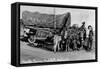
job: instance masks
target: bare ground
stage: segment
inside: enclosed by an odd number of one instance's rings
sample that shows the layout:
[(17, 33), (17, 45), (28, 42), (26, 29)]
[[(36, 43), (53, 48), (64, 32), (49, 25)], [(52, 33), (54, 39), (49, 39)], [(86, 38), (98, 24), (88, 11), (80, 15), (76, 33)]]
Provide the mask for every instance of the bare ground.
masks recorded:
[(46, 62), (50, 61), (48, 62), (61, 61), (68, 61), (83, 60), (88, 60), (95, 59), (95, 50), (93, 50), (90, 52), (85, 51), (85, 50), (76, 51), (66, 52), (68, 51), (63, 52), (59, 52), (55, 53), (52, 51), (50, 51), (38, 48), (34, 47), (31, 47), (27, 45), (28, 44), (24, 42), (20, 42), (20, 51), (21, 49), (20, 53), (21, 63), (33, 63), (42, 62)]

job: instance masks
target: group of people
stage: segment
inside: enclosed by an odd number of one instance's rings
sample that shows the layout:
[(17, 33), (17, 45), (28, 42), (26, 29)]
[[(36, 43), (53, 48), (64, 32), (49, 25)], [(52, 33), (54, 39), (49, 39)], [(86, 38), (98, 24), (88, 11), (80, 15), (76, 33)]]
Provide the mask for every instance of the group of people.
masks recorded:
[(44, 41), (45, 42), (42, 41), (41, 43), (41, 41), (36, 39), (34, 36), (36, 34), (36, 30), (32, 29), (25, 28), (24, 31), (25, 35), (24, 35), (26, 39), (25, 40), (32, 44), (34, 44), (35, 46), (42, 45), (48, 44), (46, 45), (51, 44), (47, 42), (51, 42), (52, 45), (53, 43), (53, 50), (54, 52), (61, 51), (65, 51), (74, 50), (72, 51), (77, 50), (84, 49), (88, 51), (92, 50), (93, 40), (93, 35), (94, 37), (93, 30), (93, 29), (91, 25), (88, 26), (88, 29), (86, 29), (85, 24), (85, 22), (82, 22), (82, 26), (80, 27), (77, 26), (77, 24), (67, 28), (65, 27), (62, 31), (62, 33), (61, 31), (59, 35), (58, 33), (48, 36)]
[(75, 50), (77, 50), (84, 49), (88, 51), (92, 50), (93, 40), (93, 29), (91, 25), (88, 26), (88, 29), (86, 29), (85, 24), (85, 22), (83, 22), (81, 27), (79, 27), (76, 25), (73, 26), (66, 29), (66, 27), (63, 31), (63, 35), (60, 36), (56, 34), (54, 36), (54, 52), (62, 50), (63, 51), (69, 51), (70, 49), (74, 51)]

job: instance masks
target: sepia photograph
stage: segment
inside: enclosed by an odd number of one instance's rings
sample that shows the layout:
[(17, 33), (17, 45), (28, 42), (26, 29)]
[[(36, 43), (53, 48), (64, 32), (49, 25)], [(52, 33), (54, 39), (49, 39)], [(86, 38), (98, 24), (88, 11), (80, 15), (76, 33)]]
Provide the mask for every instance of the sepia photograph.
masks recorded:
[(21, 5), (20, 8), (20, 64), (36, 63), (53, 62), (69, 61), (73, 61), (90, 60), (95, 60), (96, 58), (96, 45), (95, 38), (96, 32), (95, 34), (96, 28), (95, 29), (96, 25), (95, 26), (96, 18), (96, 10), (92, 9), (71, 8), (59, 7), (34, 6)]

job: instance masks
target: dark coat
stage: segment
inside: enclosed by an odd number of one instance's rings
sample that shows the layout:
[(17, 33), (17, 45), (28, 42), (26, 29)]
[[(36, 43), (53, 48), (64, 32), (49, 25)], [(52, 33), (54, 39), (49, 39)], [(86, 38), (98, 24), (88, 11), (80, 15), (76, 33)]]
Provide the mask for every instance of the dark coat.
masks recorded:
[(90, 30), (89, 33), (89, 40), (93, 40), (93, 30)]

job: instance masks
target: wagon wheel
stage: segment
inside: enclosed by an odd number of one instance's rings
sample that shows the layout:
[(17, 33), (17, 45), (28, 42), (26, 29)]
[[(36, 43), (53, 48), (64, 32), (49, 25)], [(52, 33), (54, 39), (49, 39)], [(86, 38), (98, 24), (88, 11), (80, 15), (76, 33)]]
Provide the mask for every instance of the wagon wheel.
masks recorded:
[(29, 39), (28, 37), (28, 41), (31, 45), (32, 44), (35, 46), (37, 46), (37, 43), (35, 43), (35, 39), (36, 40), (32, 34)]

